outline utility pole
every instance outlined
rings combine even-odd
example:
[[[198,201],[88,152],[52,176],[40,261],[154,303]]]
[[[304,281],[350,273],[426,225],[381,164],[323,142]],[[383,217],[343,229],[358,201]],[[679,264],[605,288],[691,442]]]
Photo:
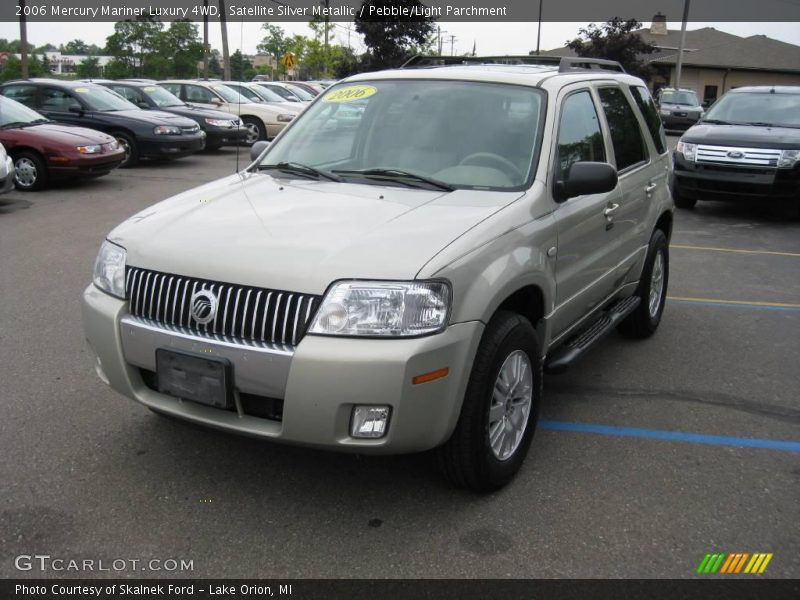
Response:
[[[453,56],[454,54],[454,41],[456,38],[456,36],[451,34],[450,37],[451,50],[451,54],[449,55]]]
[[[20,14],[19,26],[20,28],[21,74],[22,78],[25,79],[29,78],[27,44],[27,23],[25,14],[26,4],[26,0],[19,0]]]
[[[538,56],[540,53],[540,44],[541,30],[542,12],[542,8],[543,0],[539,0],[539,12],[538,17],[537,34],[537,38],[536,55]]]
[[[441,27],[437,25],[437,46],[438,50],[437,55],[441,57],[442,51],[442,34]]]
[[[678,90],[680,87],[682,66],[685,43],[686,29],[688,19],[690,0],[684,0],[684,7],[682,20],[681,33],[678,56],[676,66],[676,80],[674,86]],[[722,89],[722,93],[726,92]]]
[[[220,20],[222,39],[223,65],[223,79],[230,82],[231,76],[230,59],[228,42],[227,19],[224,0],[219,0]]]
[[[328,76],[329,50],[329,10],[330,0],[324,0],[325,11],[324,30],[324,55],[325,59],[324,64],[324,76],[327,80]]]
[[[208,31],[209,23],[208,9],[209,7],[208,0],[204,0],[203,27],[203,78],[208,81],[209,57],[209,44],[208,39],[209,29]]]

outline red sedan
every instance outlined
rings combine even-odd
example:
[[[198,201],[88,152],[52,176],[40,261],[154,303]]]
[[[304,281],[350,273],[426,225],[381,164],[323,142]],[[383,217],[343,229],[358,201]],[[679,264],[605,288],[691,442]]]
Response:
[[[123,162],[126,154],[114,138],[101,132],[85,128],[51,122],[40,114],[13,100],[0,96],[0,141],[5,147],[15,166],[15,184],[18,189],[24,191],[38,190],[46,186],[48,182],[57,179],[98,177],[107,174]]]

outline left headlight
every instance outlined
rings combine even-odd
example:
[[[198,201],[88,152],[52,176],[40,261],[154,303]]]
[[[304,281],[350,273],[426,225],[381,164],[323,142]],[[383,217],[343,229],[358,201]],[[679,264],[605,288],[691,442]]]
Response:
[[[778,168],[793,168],[796,164],[800,162],[800,149],[793,149],[789,150],[782,150],[777,164]]]
[[[121,299],[125,299],[125,284],[126,250],[122,247],[105,240],[101,246],[95,262],[93,277],[93,284],[104,292]]]
[[[159,135],[180,135],[181,131],[178,127],[172,126],[166,126],[162,125],[154,128],[154,134]]]
[[[232,128],[236,126],[236,121],[210,118],[205,118],[205,122],[210,125],[225,128]]]
[[[372,337],[412,337],[436,333],[446,328],[451,299],[451,290],[449,284],[442,281],[398,282],[376,281],[342,281],[334,284],[327,293],[308,331],[313,334]]]
[[[103,150],[101,145],[88,145],[86,146],[81,146],[77,147],[78,152],[82,154],[94,154],[99,153]]]
[[[284,114],[279,114],[277,117],[278,122],[289,122],[293,120],[296,114],[292,114],[286,113]]]

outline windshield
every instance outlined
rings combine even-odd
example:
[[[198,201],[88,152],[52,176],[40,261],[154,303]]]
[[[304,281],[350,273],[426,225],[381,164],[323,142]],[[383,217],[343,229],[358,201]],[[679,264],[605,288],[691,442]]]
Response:
[[[225,102],[238,104],[241,103],[249,103],[249,100],[233,89],[225,85],[215,85],[211,87],[218,95],[222,97]]]
[[[694,106],[698,106],[699,104],[697,96],[694,91],[663,91],[661,97],[661,103],[683,105]]]
[[[167,90],[159,86],[147,86],[142,89],[152,101],[159,107],[181,106],[185,104],[176,96]]]
[[[510,85],[467,82],[423,80],[390,80],[332,86],[270,147],[260,166],[294,163],[334,173],[349,181],[384,185],[399,172],[425,177],[455,187],[489,189],[521,189],[530,179],[537,152],[536,146],[543,109],[543,94],[539,89]]]
[[[286,103],[288,101],[269,89],[263,86],[255,85],[247,86],[247,89],[258,96],[262,100],[266,102]]]
[[[302,88],[298,86],[290,85],[292,84],[286,84],[291,86],[291,92],[304,101],[312,101],[314,98],[314,96]]]
[[[111,90],[98,86],[87,87],[76,87],[72,89],[88,106],[90,110],[102,112],[128,110],[140,110],[137,106],[130,102]]]
[[[757,92],[729,93],[719,100],[709,111],[706,115],[705,120],[717,120],[737,124],[751,124],[770,125],[786,127],[800,127],[800,94],[773,93],[766,92]]]
[[[17,124],[22,125],[37,122],[44,122],[48,120],[42,115],[15,101],[2,96],[0,96],[0,127],[5,127],[12,124]]]

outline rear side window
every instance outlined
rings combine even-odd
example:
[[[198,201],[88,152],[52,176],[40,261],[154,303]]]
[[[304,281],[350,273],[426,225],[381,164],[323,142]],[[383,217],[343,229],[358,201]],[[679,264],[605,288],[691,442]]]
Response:
[[[666,139],[661,120],[654,102],[646,87],[640,86],[631,86],[630,89],[632,95],[644,118],[655,145],[656,149],[659,154],[666,152]]]
[[[563,105],[560,118],[558,138],[558,179],[564,179],[573,163],[587,161],[606,162],[603,137],[598,117],[591,94],[587,90],[572,94],[566,98]]]
[[[598,90],[605,115],[609,126],[613,148],[615,154],[617,170],[621,171],[646,160],[643,137],[638,121],[632,108],[622,91],[616,87],[605,87]]]
[[[80,103],[68,92],[60,89],[52,88],[45,88],[42,92],[42,100],[41,109],[46,110],[60,112],[67,112],[73,107],[81,108]]]
[[[12,86],[9,86],[3,89],[2,94],[7,97],[27,106],[30,108],[36,108],[35,104],[36,92],[36,87],[29,85],[16,85]]]

